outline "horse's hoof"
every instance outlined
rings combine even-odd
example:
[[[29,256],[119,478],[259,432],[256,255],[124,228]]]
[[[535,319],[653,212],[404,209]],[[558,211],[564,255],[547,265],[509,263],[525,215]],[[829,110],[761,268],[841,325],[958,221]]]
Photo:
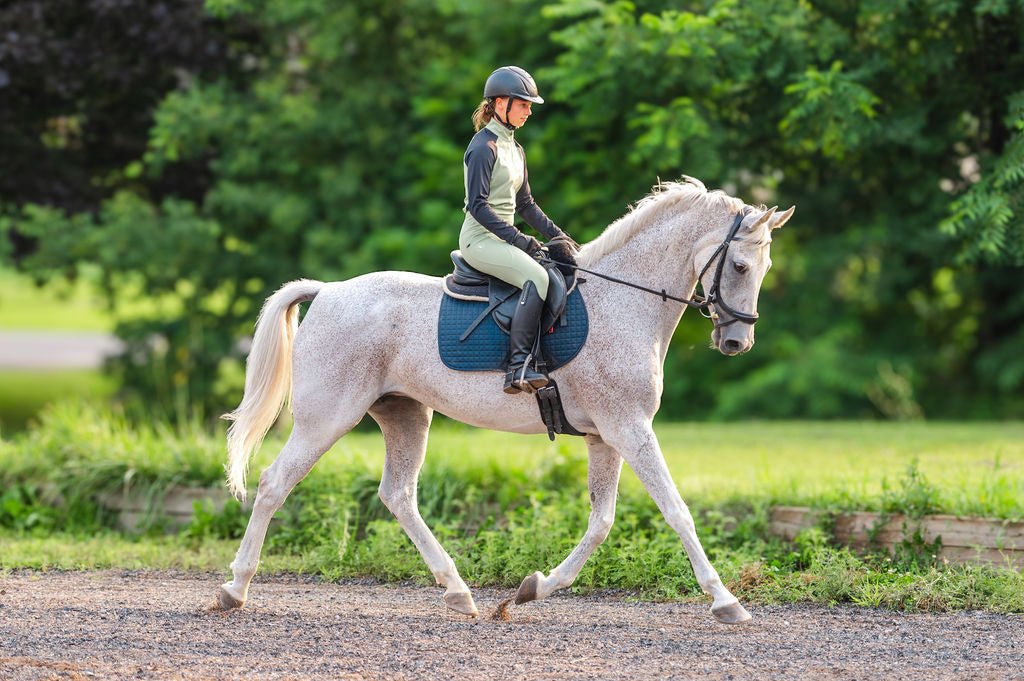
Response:
[[[727,624],[738,624],[752,620],[751,616],[738,601],[718,607],[712,607],[711,611],[713,615],[719,622]]]
[[[231,594],[227,589],[228,585],[224,585],[219,589],[218,599],[218,603],[221,610],[229,610],[243,607],[245,603],[245,600],[240,600]]]
[[[445,593],[443,600],[447,607],[455,611],[468,616],[477,617],[479,613],[470,593],[466,592]]]
[[[515,604],[518,605],[537,599],[540,581],[545,576],[540,572],[535,572],[524,579],[519,588],[515,598]]]

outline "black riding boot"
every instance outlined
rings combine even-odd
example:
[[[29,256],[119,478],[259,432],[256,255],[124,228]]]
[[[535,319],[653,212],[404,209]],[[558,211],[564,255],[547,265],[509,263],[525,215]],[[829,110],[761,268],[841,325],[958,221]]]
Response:
[[[540,319],[544,306],[544,301],[539,295],[533,282],[526,281],[510,324],[510,357],[504,387],[506,393],[515,394],[525,390],[534,390],[544,387],[548,382],[548,377],[531,367],[533,350],[539,329]]]

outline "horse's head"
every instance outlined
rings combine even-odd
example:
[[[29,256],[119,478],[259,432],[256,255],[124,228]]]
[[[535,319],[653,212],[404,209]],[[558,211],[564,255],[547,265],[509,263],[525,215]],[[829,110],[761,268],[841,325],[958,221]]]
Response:
[[[771,266],[770,249],[773,231],[783,226],[795,212],[795,206],[778,215],[775,208],[763,210],[746,206],[726,227],[727,233],[716,230],[708,236],[708,245],[697,249],[694,264],[708,302],[708,313],[714,324],[710,343],[723,354],[731,356],[748,351],[754,344],[754,324],[757,319],[757,307],[759,292],[765,275]]]

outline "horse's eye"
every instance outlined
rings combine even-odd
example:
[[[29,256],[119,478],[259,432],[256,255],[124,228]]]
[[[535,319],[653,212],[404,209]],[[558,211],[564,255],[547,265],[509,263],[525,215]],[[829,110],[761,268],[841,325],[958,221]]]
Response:
[[[748,267],[746,264],[739,262],[735,262],[734,267],[735,271],[741,274],[747,273]]]

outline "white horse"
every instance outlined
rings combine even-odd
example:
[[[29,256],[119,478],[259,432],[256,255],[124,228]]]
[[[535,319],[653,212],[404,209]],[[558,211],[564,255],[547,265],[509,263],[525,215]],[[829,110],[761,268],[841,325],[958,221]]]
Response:
[[[248,462],[290,395],[294,429],[275,461],[261,475],[252,514],[232,567],[234,580],[221,586],[219,601],[224,610],[245,604],[270,520],[296,484],[304,478],[321,456],[368,413],[380,425],[387,451],[378,494],[420,552],[439,585],[445,586],[444,604],[461,614],[479,615],[470,592],[454,563],[417,512],[417,485],[433,410],[477,427],[527,434],[545,433],[535,400],[529,394],[509,395],[501,391],[502,376],[492,372],[457,372],[440,361],[437,343],[437,319],[442,296],[442,279],[409,272],[379,272],[336,283],[301,280],[286,284],[266,301],[257,321],[241,404],[228,417],[229,487],[237,497],[244,497]],[[584,537],[564,561],[546,575],[538,571],[523,579],[515,603],[541,599],[572,584],[585,562],[611,529],[622,462],[627,461],[682,542],[702,590],[713,598],[712,613],[721,622],[738,623],[751,618],[711,565],[696,534],[693,518],[671,478],[652,425],[663,389],[663,366],[669,343],[686,305],[591,276],[581,287],[591,324],[588,340],[574,360],[551,374],[558,381],[568,421],[585,435],[589,458],[588,480],[592,509]],[[719,191],[708,192],[700,182],[686,177],[684,182],[662,184],[578,253],[579,266],[660,289],[677,290],[689,299],[701,277],[705,291],[718,290],[718,305],[712,305],[712,346],[728,356],[745,352],[753,346],[758,293],[770,263],[771,232],[789,220],[795,207],[782,213],[750,206]],[[311,300],[311,304],[299,328],[298,303]],[[734,239],[723,249],[731,228],[739,226]]]

